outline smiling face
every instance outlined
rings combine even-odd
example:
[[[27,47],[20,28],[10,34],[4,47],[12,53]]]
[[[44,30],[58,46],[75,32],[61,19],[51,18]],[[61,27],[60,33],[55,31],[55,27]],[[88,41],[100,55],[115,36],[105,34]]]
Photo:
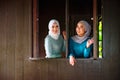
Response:
[[[76,31],[77,35],[81,37],[84,36],[85,32],[86,34],[85,25],[81,23],[78,23],[76,29]]]
[[[53,23],[52,28],[51,30],[53,34],[57,34],[59,29],[57,23]]]

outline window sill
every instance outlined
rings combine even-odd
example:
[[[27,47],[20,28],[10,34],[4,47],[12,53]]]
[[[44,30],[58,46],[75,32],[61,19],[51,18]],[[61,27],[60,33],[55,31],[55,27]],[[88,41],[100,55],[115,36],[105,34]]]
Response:
[[[39,58],[29,57],[29,60],[35,61],[40,60],[67,60],[69,58],[43,58],[37,57]],[[76,58],[76,60],[102,60],[104,58],[99,58],[95,59],[92,57],[90,58]]]

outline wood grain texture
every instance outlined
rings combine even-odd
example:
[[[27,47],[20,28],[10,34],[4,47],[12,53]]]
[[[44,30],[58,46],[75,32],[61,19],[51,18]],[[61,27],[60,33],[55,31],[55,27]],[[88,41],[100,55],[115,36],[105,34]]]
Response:
[[[120,28],[119,26],[120,24],[119,19],[120,10],[116,9],[119,8],[118,2],[117,0],[111,1],[104,0],[103,3],[103,31],[103,48],[104,58],[95,60],[91,59],[77,59],[77,62],[74,67],[70,66],[69,63],[68,59],[42,59],[34,61],[29,60],[29,58],[32,52],[31,47],[32,49],[31,42],[32,25],[31,22],[31,7],[32,1],[30,0],[0,0],[0,80],[79,80],[77,79],[84,80],[120,80],[119,73],[120,75],[120,69],[119,71],[120,65],[119,60],[120,56],[119,52],[120,52],[119,42],[120,38],[119,36],[120,32],[119,33]]]

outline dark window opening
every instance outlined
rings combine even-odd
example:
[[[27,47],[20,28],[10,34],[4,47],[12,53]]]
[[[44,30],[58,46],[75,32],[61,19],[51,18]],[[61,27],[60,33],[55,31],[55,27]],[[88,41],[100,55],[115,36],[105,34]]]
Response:
[[[85,20],[89,22],[92,28],[92,31],[90,36],[94,36],[95,42],[93,52],[93,56],[96,60],[97,56],[98,58],[100,53],[99,50],[98,52],[99,46],[98,44],[100,43],[98,39],[99,35],[98,22],[102,12],[101,11],[101,4],[102,6],[101,0],[58,0],[33,0],[33,34],[32,41],[33,51],[31,55],[32,58],[45,58],[44,40],[45,37],[48,33],[48,23],[50,19],[56,19],[60,22],[61,30],[61,31],[66,30],[67,32],[67,36],[68,38],[73,35],[75,34],[75,28],[74,28],[76,24],[79,20]],[[67,50],[66,53],[67,55]]]

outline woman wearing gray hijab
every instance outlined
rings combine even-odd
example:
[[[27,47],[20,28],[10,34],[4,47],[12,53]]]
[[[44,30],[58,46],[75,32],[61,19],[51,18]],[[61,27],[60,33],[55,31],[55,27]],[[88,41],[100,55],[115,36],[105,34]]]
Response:
[[[88,22],[83,20],[81,21],[80,21],[77,23],[76,30],[77,35],[74,36],[69,39],[69,43],[68,47],[69,53],[68,52],[69,62],[73,67],[76,61],[75,58],[89,58],[90,56],[90,54],[92,51],[93,44],[92,46],[93,42],[93,37],[92,40],[89,36],[91,31],[91,27],[88,23]]]
[[[66,36],[63,34],[63,38],[61,34],[60,36],[60,26],[59,22],[55,19],[53,19],[51,20],[50,21],[48,25],[49,32],[48,33],[48,34],[45,39],[45,43],[44,43],[46,54],[46,58],[61,58],[62,56],[62,52],[65,52],[65,40],[64,40]]]

